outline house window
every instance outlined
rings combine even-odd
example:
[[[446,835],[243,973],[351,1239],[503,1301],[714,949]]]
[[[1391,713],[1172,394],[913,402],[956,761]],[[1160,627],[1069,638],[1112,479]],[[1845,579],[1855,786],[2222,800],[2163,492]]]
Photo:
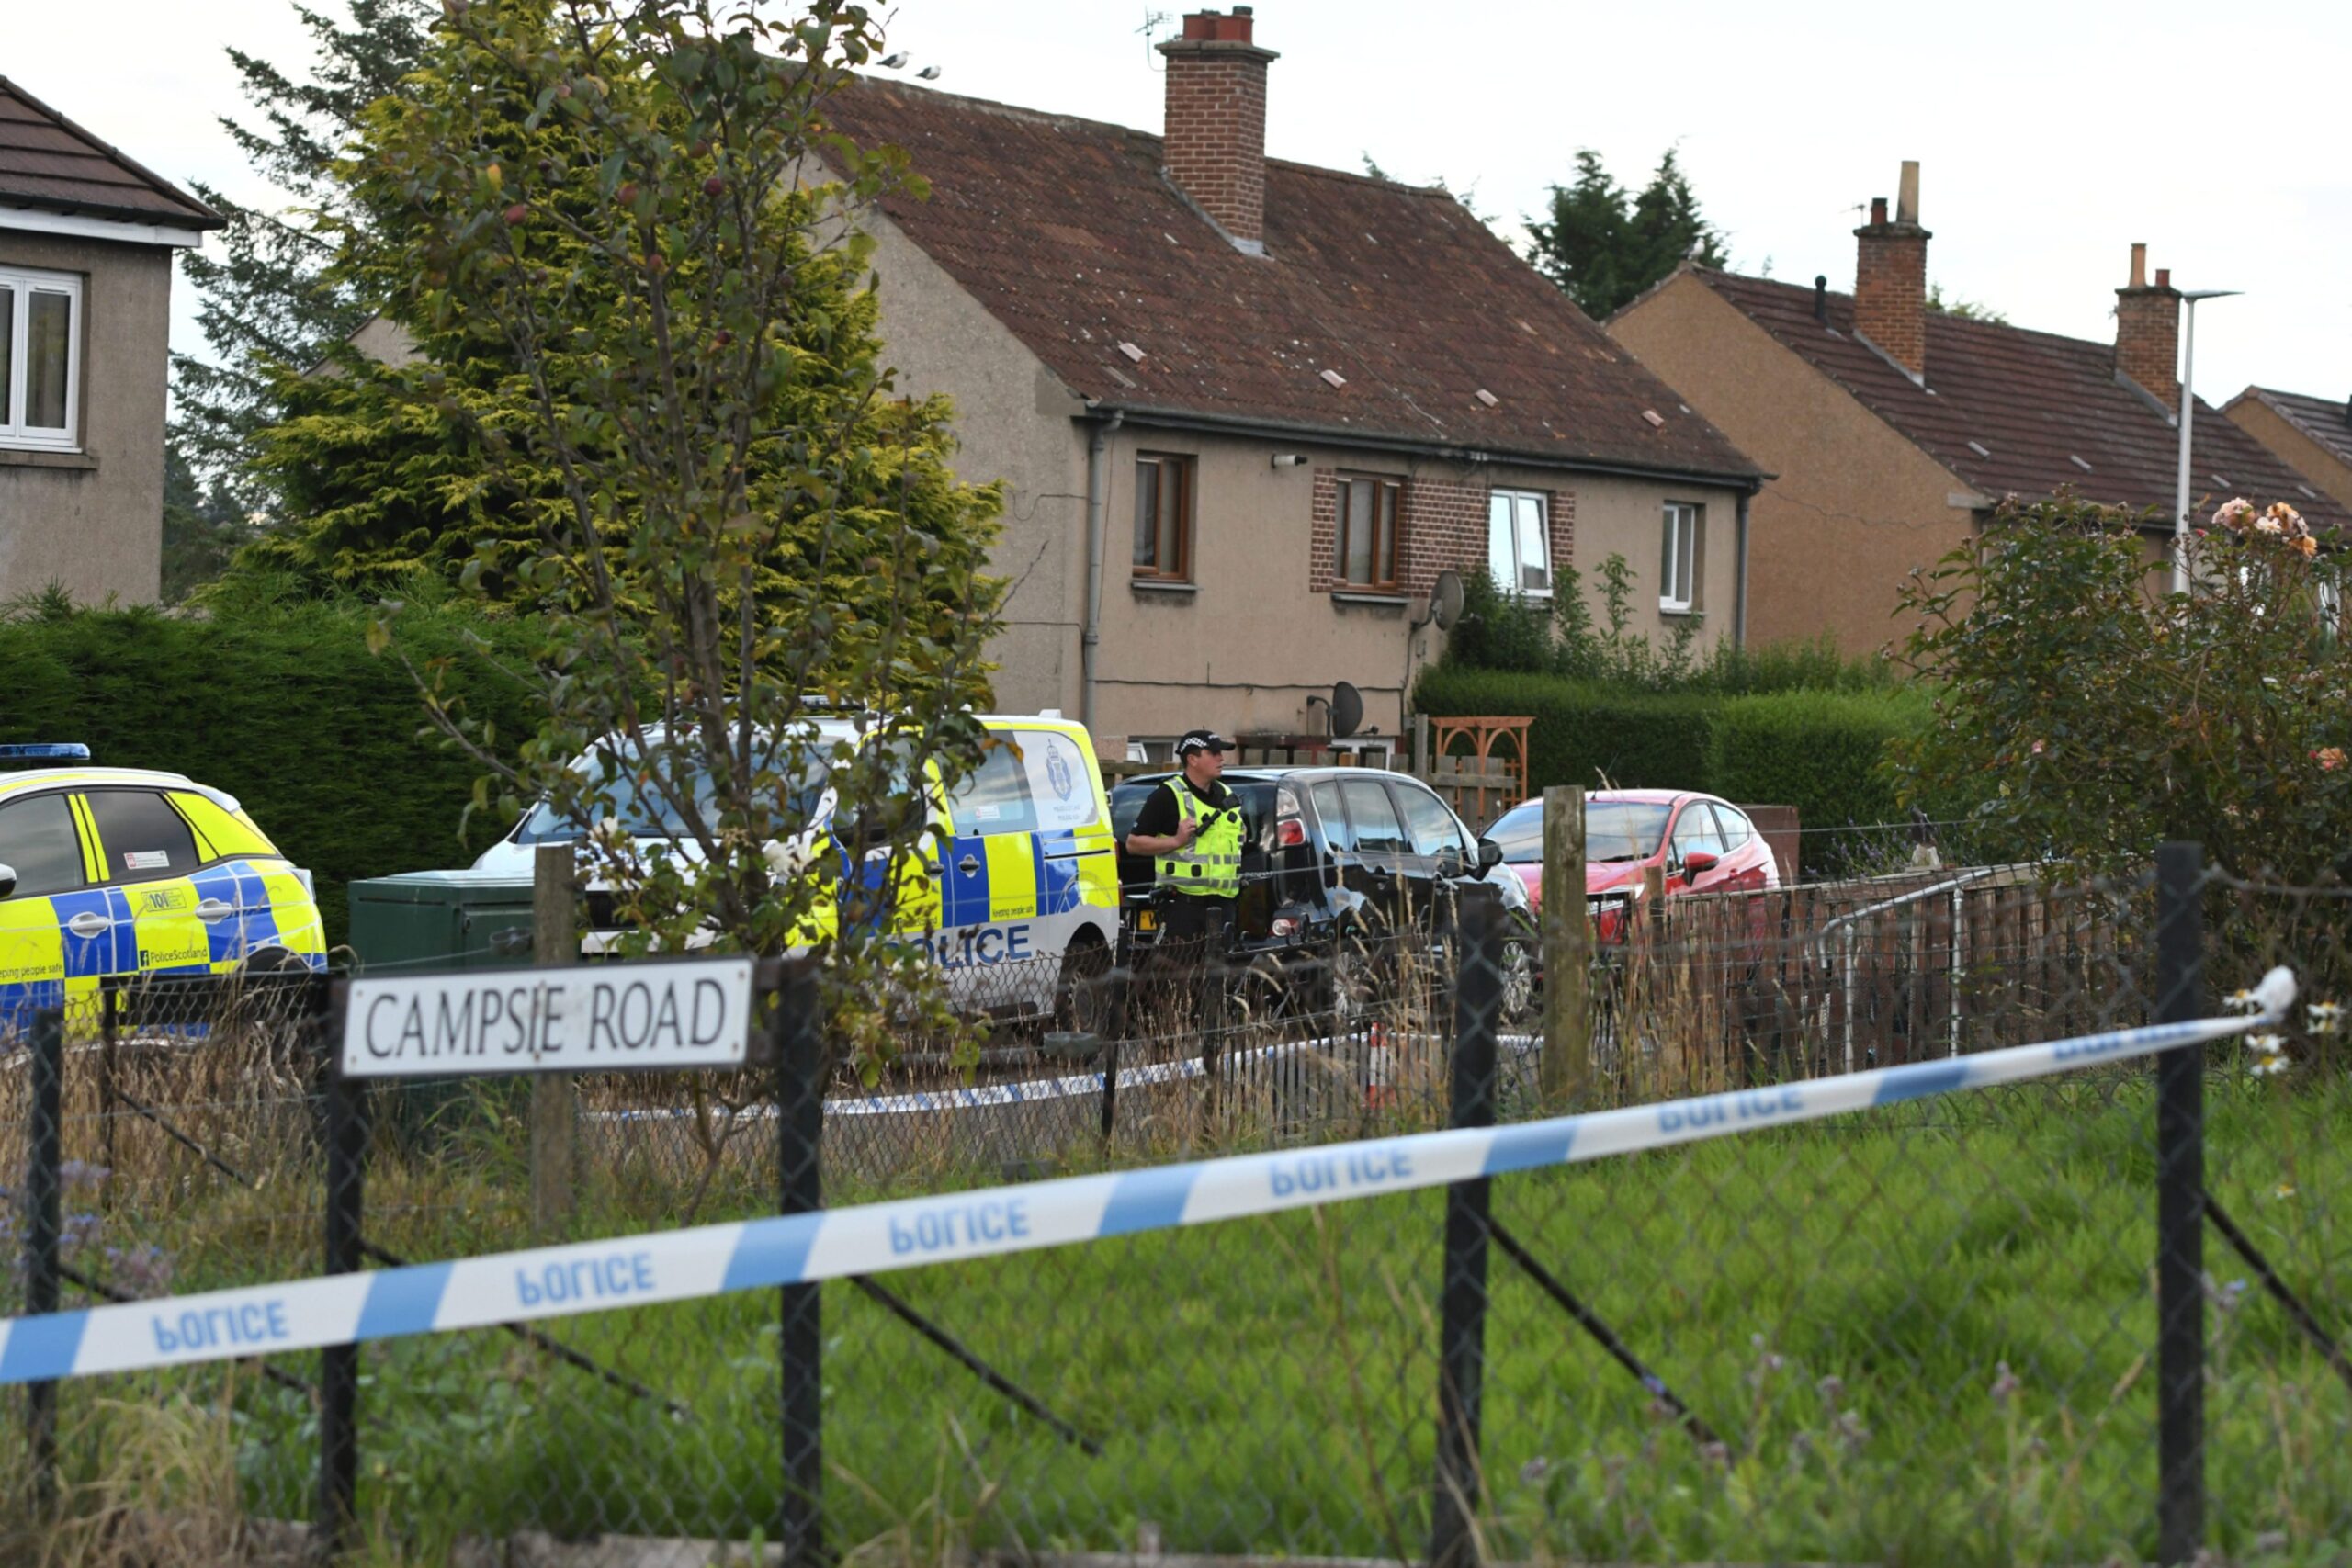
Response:
[[[1136,578],[1188,581],[1192,574],[1191,542],[1193,525],[1194,460],[1187,456],[1143,454],[1137,457],[1135,546],[1133,574]]]
[[[1538,491],[1494,491],[1489,494],[1489,565],[1496,586],[1505,592],[1525,597],[1548,598],[1553,588],[1547,523],[1547,498]]]
[[[1338,586],[1395,592],[1398,586],[1399,520],[1402,513],[1400,480],[1373,477],[1345,477],[1337,481],[1338,524],[1335,561]]]
[[[1668,502],[1663,508],[1660,610],[1672,613],[1690,613],[1698,605],[1697,571],[1701,558],[1700,547],[1703,515],[1702,508],[1691,503]]]
[[[0,268],[0,446],[73,450],[78,440],[79,343],[82,327],[82,281],[72,276]]]

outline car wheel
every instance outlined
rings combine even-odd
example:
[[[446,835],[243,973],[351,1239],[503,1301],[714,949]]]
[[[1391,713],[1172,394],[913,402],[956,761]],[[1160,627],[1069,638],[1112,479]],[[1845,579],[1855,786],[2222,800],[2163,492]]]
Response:
[[[1514,929],[1502,943],[1499,1017],[1504,1023],[1513,1025],[1526,1024],[1535,1015],[1538,998],[1534,938],[1522,925],[1514,921]]]
[[[1114,1031],[1120,1015],[1118,987],[1108,948],[1090,931],[1075,936],[1064,954],[1056,994],[1053,1027],[1063,1032],[1091,1033],[1109,1039]]]

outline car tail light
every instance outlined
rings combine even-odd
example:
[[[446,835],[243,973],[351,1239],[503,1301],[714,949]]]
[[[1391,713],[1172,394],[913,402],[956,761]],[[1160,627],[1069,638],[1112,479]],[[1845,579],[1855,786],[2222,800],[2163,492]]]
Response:
[[[1278,787],[1276,798],[1276,841],[1279,848],[1301,847],[1306,844],[1307,838],[1301,814],[1300,798],[1293,789],[1286,785]]]

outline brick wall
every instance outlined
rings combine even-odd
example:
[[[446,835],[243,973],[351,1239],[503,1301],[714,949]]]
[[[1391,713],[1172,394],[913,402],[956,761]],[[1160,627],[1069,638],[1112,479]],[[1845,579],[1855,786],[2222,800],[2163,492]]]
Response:
[[[1858,241],[1854,325],[1869,341],[1917,377],[1925,373],[1926,255],[1929,233],[1915,222],[1886,221],[1883,200],[1873,203],[1873,222],[1855,231]]]
[[[1488,487],[1483,483],[1465,483],[1432,475],[1413,475],[1404,480],[1400,585],[1408,595],[1427,596],[1440,572],[1451,569],[1466,576],[1487,570]],[[1310,592],[1329,592],[1336,582],[1337,469],[1319,467],[1313,471],[1308,584]],[[1576,497],[1571,491],[1547,490],[1547,517],[1555,571],[1573,562]]]
[[[1247,17],[1186,17],[1186,37],[1159,45],[1166,58],[1163,162],[1168,175],[1183,192],[1233,238],[1255,243],[1263,241],[1264,138],[1267,64],[1275,55],[1250,43]]]
[[[2156,286],[2128,287],[2118,290],[2116,368],[2168,407],[2177,411],[2179,395],[2177,378],[2179,294],[2162,281]]]

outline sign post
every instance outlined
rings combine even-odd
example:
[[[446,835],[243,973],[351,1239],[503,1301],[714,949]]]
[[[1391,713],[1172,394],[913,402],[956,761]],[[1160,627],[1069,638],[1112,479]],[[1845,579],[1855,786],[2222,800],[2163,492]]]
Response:
[[[578,1127],[576,1089],[569,1075],[543,1075],[532,1080],[529,1105],[529,1180],[533,1229],[543,1238],[553,1235],[573,1213]],[[577,964],[578,943],[573,849],[569,841],[538,844],[534,855],[533,961],[541,968]]]
[[[362,1193],[368,1140],[365,1117],[366,1080],[530,1074],[563,1087],[561,1139],[542,1144],[538,1097],[533,1099],[533,1194],[535,1221],[550,1224],[540,1205],[545,1168],[560,1172],[560,1195],[569,1212],[572,1123],[569,1075],[584,1071],[719,1070],[745,1067],[752,1060],[757,963],[748,955],[718,957],[423,975],[363,976],[337,985],[328,1027],[326,1273],[353,1273],[363,1268]],[[328,1557],[351,1545],[357,1517],[357,1347],[345,1342],[322,1350],[321,1446],[311,1538]],[[821,1085],[813,1075],[815,1052],[807,1052],[805,1093],[821,1122]],[[798,1025],[815,1038],[813,987],[802,986],[792,997],[808,1014]],[[813,1183],[816,1132],[808,1131],[808,1179]],[[804,1207],[817,1206],[813,1184]]]

